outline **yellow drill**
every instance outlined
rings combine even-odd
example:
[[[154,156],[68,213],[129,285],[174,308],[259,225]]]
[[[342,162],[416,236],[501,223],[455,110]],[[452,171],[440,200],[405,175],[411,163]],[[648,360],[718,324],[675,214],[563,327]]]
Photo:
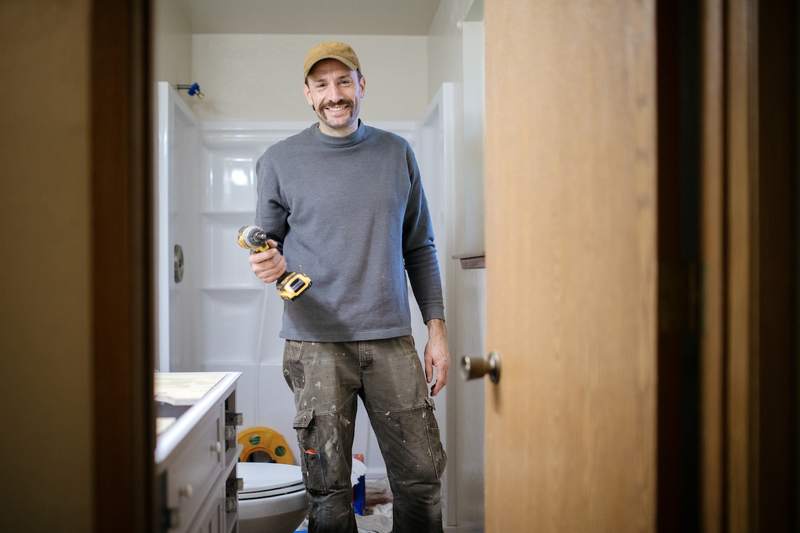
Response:
[[[312,284],[310,277],[302,273],[292,272],[287,271],[280,276],[277,281],[276,287],[280,296],[284,300],[289,301],[293,300],[305,292]],[[250,250],[251,254],[265,251],[269,249],[268,236],[266,232],[257,226],[244,226],[239,229],[237,242],[240,247]]]

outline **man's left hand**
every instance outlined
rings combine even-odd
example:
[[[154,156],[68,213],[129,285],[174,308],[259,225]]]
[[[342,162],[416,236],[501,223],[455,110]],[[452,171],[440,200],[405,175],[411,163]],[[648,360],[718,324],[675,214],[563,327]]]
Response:
[[[440,319],[432,319],[427,322],[428,328],[428,341],[425,348],[424,357],[426,382],[430,384],[434,377],[434,369],[436,369],[436,378],[431,387],[431,396],[435,396],[443,389],[447,382],[448,371],[449,367],[449,354],[447,342],[447,334],[444,321]]]

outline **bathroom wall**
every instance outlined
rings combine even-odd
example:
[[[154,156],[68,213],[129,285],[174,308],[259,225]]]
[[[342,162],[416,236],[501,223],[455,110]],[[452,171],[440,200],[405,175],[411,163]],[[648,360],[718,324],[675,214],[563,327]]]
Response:
[[[0,515],[0,531],[92,531],[92,440],[90,295],[89,26],[89,0],[0,1],[0,75],[4,81],[0,117],[0,160],[2,164],[0,226],[3,230],[0,288],[0,399],[4,408],[4,426],[0,446],[2,459],[3,511]]]
[[[474,0],[441,0],[432,22],[427,40],[428,55],[429,59],[428,86],[429,95],[433,96],[443,82],[448,81],[461,83],[462,79],[462,51],[461,34],[459,23],[464,20]]]
[[[447,81],[455,84],[456,102],[454,119],[456,135],[454,140],[455,174],[452,246],[453,255],[484,252],[483,217],[483,57],[482,0],[442,0],[432,22],[428,43],[429,69],[429,95],[434,95],[442,83]],[[463,382],[458,367],[463,355],[485,355],[488,348],[485,344],[485,270],[462,270],[455,259],[447,257],[451,264],[451,279],[446,298],[446,305],[449,309],[448,326],[453,369],[448,386],[449,391],[448,408],[450,440],[448,475],[448,489],[455,494],[447,511],[447,523],[459,526],[458,531],[482,531],[484,512],[484,442],[484,382]]]
[[[259,34],[194,34],[192,40],[192,79],[200,83],[207,97],[193,106],[200,120],[298,121],[311,122],[316,119],[303,97],[302,65],[307,50],[320,41],[334,39],[350,43],[358,54],[367,83],[361,117],[366,121],[420,120],[429,101],[428,84],[427,36],[411,36]]]
[[[192,68],[192,35],[190,19],[185,9],[184,3],[174,0],[155,0],[154,5],[154,39],[153,72],[155,81],[166,81],[174,86],[179,83],[186,83],[191,80]]]
[[[450,250],[454,253],[483,252],[482,93],[476,89],[482,86],[482,25],[471,21],[481,5],[472,0],[442,0],[428,35],[422,37],[198,34],[193,36],[192,79],[201,83],[207,95],[203,101],[192,103],[193,111],[204,121],[314,121],[314,116],[302,97],[302,82],[299,73],[306,49],[323,39],[334,38],[350,42],[359,53],[367,80],[367,93],[362,114],[366,121],[420,120],[444,81],[456,83],[454,207]],[[484,329],[485,271],[460,269],[444,250],[439,251],[453,276],[447,295],[454,371],[449,379],[446,423],[451,457],[446,490],[456,496],[446,508],[447,522],[464,531],[479,530],[483,519],[483,383],[463,383],[456,367],[462,354],[484,354]],[[275,419],[280,430],[292,431],[280,416],[268,414],[291,408],[280,371],[278,343],[264,353],[260,377],[261,400],[247,393],[248,401],[263,403],[265,391],[280,391],[262,413],[261,424]],[[255,392],[255,375],[249,372],[242,388]],[[375,472],[380,466],[378,461],[370,465]],[[357,434],[356,442],[364,442]]]
[[[193,112],[204,124],[246,122],[308,124],[316,119],[302,96],[301,67],[306,50],[323,39],[336,39],[351,43],[359,54],[367,81],[367,94],[361,116],[368,122],[393,121],[419,121],[445,80],[456,83],[454,206],[450,249],[452,253],[480,252],[483,248],[481,126],[482,103],[475,93],[476,82],[481,84],[480,27],[461,24],[476,9],[474,0],[441,0],[429,36],[193,34],[192,41],[191,75],[185,81],[198,81],[202,86],[207,98],[190,102]],[[456,367],[461,355],[484,353],[484,271],[462,271],[445,250],[439,252],[453,275],[447,296],[453,367],[447,394],[446,432],[453,434],[446,490],[457,495],[446,508],[447,522],[467,531],[479,528],[483,517],[483,383],[462,383]],[[245,420],[246,425],[259,424],[274,425],[293,441],[291,422],[279,413],[292,410],[291,399],[280,371],[280,343],[264,342],[277,336],[280,302],[268,291],[265,305],[253,311],[275,317],[275,324],[264,329],[260,343],[264,347],[258,375],[252,371],[252,362],[229,357],[206,360],[206,370],[230,369],[247,370],[240,385],[245,412],[259,412],[258,420]],[[243,161],[258,155],[249,153],[235,156]],[[229,215],[204,214],[205,220]],[[367,459],[375,472],[382,465]],[[356,443],[365,441],[364,435],[356,435]],[[237,298],[252,298],[242,291]]]

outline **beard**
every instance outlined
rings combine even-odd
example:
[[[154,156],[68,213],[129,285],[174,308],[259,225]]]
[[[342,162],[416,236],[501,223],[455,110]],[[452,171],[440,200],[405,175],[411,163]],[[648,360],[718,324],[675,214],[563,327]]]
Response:
[[[347,98],[342,98],[334,102],[329,100],[321,102],[320,105],[314,107],[314,110],[319,118],[328,126],[334,129],[338,129],[345,128],[352,124],[357,118],[357,109],[354,101]],[[328,108],[340,106],[344,108],[342,113],[336,113],[336,117]]]

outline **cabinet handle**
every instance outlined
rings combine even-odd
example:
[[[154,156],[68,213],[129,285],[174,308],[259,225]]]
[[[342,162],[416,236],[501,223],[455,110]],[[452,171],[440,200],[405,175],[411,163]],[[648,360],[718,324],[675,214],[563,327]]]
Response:
[[[227,513],[231,513],[237,510],[237,497],[233,496],[235,497],[226,497],[225,503],[226,511]]]
[[[191,484],[187,484],[184,486],[179,488],[179,496],[189,498],[191,498],[193,494],[193,487]]]
[[[184,274],[184,255],[183,250],[181,245],[175,243],[174,247],[173,268],[173,273],[174,281],[177,285],[179,283],[183,280]]]
[[[164,522],[167,529],[174,529],[180,527],[181,523],[179,509],[169,508],[164,510]]]

